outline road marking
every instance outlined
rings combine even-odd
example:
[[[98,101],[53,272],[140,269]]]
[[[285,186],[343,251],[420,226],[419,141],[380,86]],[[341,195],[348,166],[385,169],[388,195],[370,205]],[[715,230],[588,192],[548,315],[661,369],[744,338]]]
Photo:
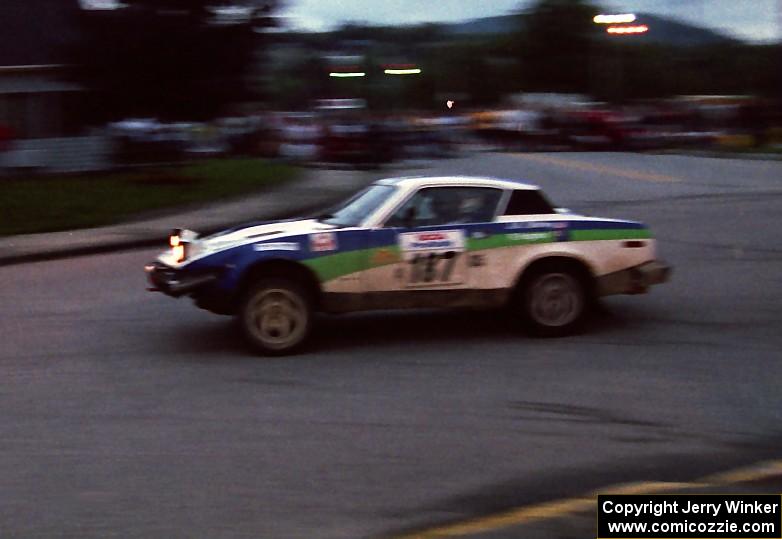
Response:
[[[706,486],[706,484],[701,482],[693,483],[671,482],[658,482],[651,481],[647,482],[641,482],[621,484],[601,488],[591,493],[593,502],[595,497],[599,494],[627,495],[655,493]]]
[[[421,532],[400,536],[396,539],[429,539],[447,537],[455,537],[486,532],[514,525],[518,525],[537,520],[547,519],[582,511],[586,511],[594,505],[594,499],[585,497],[583,498],[573,498],[527,506],[501,513],[453,524],[429,529]]]
[[[396,539],[431,539],[449,537],[457,537],[480,533],[484,533],[512,526],[522,525],[530,522],[564,517],[576,513],[588,511],[594,507],[597,494],[657,494],[674,491],[756,481],[778,477],[782,477],[782,460],[761,462],[747,467],[714,474],[691,482],[662,482],[656,481],[625,483],[603,487],[584,496],[551,501],[512,509],[503,512],[431,528],[417,532],[397,536]]]
[[[760,462],[750,466],[716,474],[703,478],[703,481],[716,485],[738,483],[751,482],[778,476],[782,476],[782,460]]]
[[[634,170],[576,160],[558,158],[550,156],[532,154],[514,153],[512,155],[519,158],[573,169],[610,175],[636,180],[655,182],[661,182],[670,183],[681,182],[682,178],[672,176]]]

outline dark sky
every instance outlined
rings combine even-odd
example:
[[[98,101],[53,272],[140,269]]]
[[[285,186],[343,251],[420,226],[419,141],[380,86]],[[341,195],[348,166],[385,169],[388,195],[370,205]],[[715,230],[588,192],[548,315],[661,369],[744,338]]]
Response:
[[[294,25],[310,29],[326,29],[344,21],[359,21],[383,24],[415,23],[430,21],[455,21],[488,16],[506,14],[532,4],[530,0],[439,0],[432,2],[420,0],[288,0],[289,6],[285,13],[291,17]],[[754,41],[774,41],[780,38],[779,24],[782,0],[604,0],[598,4],[605,7],[606,11],[623,12],[642,11],[677,18],[719,30],[737,37]]]

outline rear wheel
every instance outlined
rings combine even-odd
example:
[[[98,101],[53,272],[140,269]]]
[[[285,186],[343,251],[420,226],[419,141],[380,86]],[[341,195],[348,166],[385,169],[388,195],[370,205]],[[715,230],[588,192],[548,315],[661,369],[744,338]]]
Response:
[[[577,330],[583,319],[587,306],[587,294],[582,280],[578,274],[568,269],[547,268],[536,272],[524,281],[518,298],[523,315],[530,331],[536,336],[551,337],[570,334]]]
[[[261,280],[247,292],[243,300],[239,315],[242,328],[249,343],[257,351],[266,355],[284,355],[292,353],[301,347],[309,335],[312,323],[312,310],[308,296],[303,288],[295,282],[285,279],[274,278]]]

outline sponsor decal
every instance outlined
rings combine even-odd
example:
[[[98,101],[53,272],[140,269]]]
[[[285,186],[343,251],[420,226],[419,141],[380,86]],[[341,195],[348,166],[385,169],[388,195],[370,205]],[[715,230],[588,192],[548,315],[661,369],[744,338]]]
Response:
[[[568,225],[566,222],[556,221],[540,221],[538,222],[521,222],[507,223],[505,226],[506,229],[511,230],[536,229],[566,229]]]
[[[508,230],[519,230],[535,228],[548,228],[550,224],[547,222],[513,222],[511,223],[507,223],[504,227]]]
[[[423,232],[405,233],[399,235],[399,242],[406,268],[406,273],[402,278],[405,287],[433,287],[454,286],[465,282],[467,264],[466,257],[462,255],[466,249],[465,234],[463,230],[440,230]]]
[[[518,230],[519,232],[515,232],[507,235],[508,238],[515,241],[527,241],[531,242],[552,241],[569,241],[568,225],[566,222],[556,221],[554,222],[534,222],[508,223],[505,228],[508,230]],[[536,229],[536,232],[522,232],[520,231]]]
[[[309,237],[310,243],[310,251],[315,252],[333,251],[337,249],[337,238],[335,233],[331,232],[324,232],[322,233],[311,234]]]
[[[552,241],[552,234],[549,232],[536,232],[532,233],[512,233],[507,235],[508,239],[515,241],[535,242],[548,241]]]
[[[256,251],[277,251],[281,250],[286,251],[297,251],[301,249],[299,243],[291,242],[274,242],[272,243],[261,243],[253,245],[253,249]]]
[[[415,251],[447,250],[456,251],[464,251],[465,247],[464,233],[463,230],[445,230],[441,231],[437,231],[405,233],[399,235],[399,242],[401,250],[406,252]]]

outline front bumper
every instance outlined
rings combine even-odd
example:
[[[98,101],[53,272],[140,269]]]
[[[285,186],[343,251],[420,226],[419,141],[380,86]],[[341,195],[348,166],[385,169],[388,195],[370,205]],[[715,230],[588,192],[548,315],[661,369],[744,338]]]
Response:
[[[144,267],[151,286],[148,290],[162,292],[173,297],[179,297],[183,295],[190,294],[212,283],[218,278],[214,273],[205,273],[189,275],[182,271],[170,267],[159,262],[153,262]]]
[[[644,264],[602,276],[597,278],[597,289],[600,296],[619,294],[645,294],[652,285],[661,284],[668,281],[672,272],[672,267],[663,261],[651,261]]]

